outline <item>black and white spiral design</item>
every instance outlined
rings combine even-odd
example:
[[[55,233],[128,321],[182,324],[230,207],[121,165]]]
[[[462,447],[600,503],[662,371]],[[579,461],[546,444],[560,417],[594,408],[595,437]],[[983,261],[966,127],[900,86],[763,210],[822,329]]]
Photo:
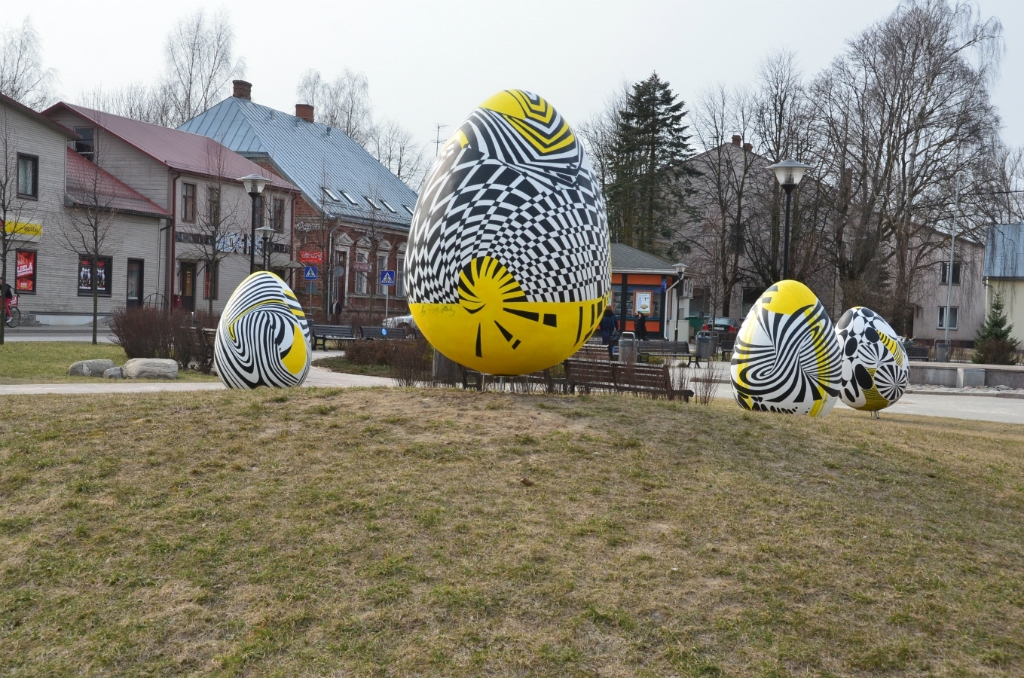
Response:
[[[875,411],[886,408],[896,402],[903,394],[909,384],[909,366],[908,359],[897,334],[881,316],[866,307],[854,307],[844,313],[836,327],[837,338],[843,349],[843,361],[841,377],[841,397],[845,404],[856,409]]]
[[[841,353],[832,324],[823,306],[815,299],[813,304],[798,309],[792,313],[776,313],[764,307],[763,296],[750,311],[737,337],[730,370],[737,402],[746,409],[820,416],[828,413],[834,405],[839,393],[840,363]]]
[[[261,386],[288,387],[301,385],[308,374],[311,360],[310,329],[304,313],[293,292],[280,278],[270,272],[257,272],[245,279],[230,297],[218,325],[214,354],[218,376],[228,388],[251,389]]]

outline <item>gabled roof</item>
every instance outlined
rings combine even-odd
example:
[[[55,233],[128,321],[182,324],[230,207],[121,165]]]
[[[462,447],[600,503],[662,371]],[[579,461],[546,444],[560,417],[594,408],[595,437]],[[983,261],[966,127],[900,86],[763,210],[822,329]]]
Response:
[[[258,174],[272,179],[271,185],[282,190],[297,190],[292,184],[228,149],[210,138],[61,102],[44,111],[44,115],[51,116],[61,109],[69,111],[86,119],[173,170],[207,176],[219,176],[232,180],[252,174]]]
[[[611,243],[611,260],[613,273],[627,273],[669,275],[677,275],[676,267],[670,262],[662,258],[620,243]]]
[[[252,159],[267,159],[287,178],[299,187],[307,201],[318,208],[323,205],[330,216],[365,222],[372,218],[400,228],[409,228],[417,194],[344,133],[321,123],[313,123],[239,97],[230,97],[182,125],[179,129],[213,138],[235,151]],[[367,204],[366,195],[377,203],[378,210]]]
[[[985,256],[984,277],[997,278],[1017,278],[1024,279],[1024,223],[1016,224],[994,225],[988,228]]]
[[[78,206],[97,207],[125,213],[164,218],[171,217],[168,212],[73,150],[67,149],[66,172],[67,196]]]
[[[59,133],[70,139],[80,139],[80,136],[71,130],[53,121],[36,111],[8,96],[0,94],[0,103],[11,108]]]

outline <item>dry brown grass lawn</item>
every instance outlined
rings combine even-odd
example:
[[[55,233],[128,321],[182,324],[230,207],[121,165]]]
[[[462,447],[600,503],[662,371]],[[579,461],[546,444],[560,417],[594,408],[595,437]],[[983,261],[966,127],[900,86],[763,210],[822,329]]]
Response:
[[[995,424],[838,412],[823,421],[743,413],[727,402],[703,407],[612,396],[582,398],[407,390],[302,390],[129,396],[7,398],[0,428],[0,675],[500,676],[1018,676],[1024,674],[1024,427]]]

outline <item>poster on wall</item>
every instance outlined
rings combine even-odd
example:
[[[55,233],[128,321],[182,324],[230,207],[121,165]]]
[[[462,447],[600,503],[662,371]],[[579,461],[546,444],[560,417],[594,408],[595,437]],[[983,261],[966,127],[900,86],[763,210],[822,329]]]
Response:
[[[636,313],[641,313],[645,315],[651,315],[652,310],[652,292],[648,291],[636,291],[635,293],[634,308]]]
[[[102,295],[109,295],[110,291],[109,286],[110,268],[111,258],[101,258],[97,260],[96,267],[97,278],[96,283],[98,293]],[[86,293],[91,294],[92,288],[91,269],[90,260],[83,257],[80,261],[80,269],[78,290],[80,294]]]
[[[35,293],[36,266],[36,257],[37,253],[33,251],[18,251],[16,254],[16,270],[15,287],[16,291],[20,292]]]

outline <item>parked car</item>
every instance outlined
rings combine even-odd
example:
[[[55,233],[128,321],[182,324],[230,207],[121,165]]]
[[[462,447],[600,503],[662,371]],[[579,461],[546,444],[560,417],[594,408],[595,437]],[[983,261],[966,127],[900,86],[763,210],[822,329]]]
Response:
[[[731,318],[726,318],[718,317],[716,318],[707,320],[702,327],[702,331],[712,331],[722,333],[737,333],[741,323],[735,319]]]

